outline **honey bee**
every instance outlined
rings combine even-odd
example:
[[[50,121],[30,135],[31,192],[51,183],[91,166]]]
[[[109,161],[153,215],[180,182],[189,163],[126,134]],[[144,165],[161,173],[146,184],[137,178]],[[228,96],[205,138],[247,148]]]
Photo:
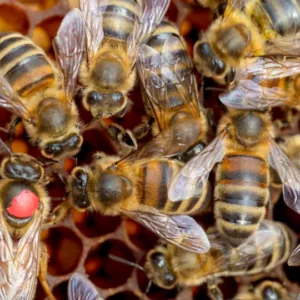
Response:
[[[259,229],[243,244],[236,248],[231,247],[231,245],[216,232],[208,234],[211,245],[209,252],[205,253],[191,253],[170,244],[163,246],[158,246],[147,253],[144,269],[150,280],[160,287],[166,289],[171,289],[178,285],[186,287],[191,286],[196,286],[207,283],[210,294],[216,297],[212,299],[223,299],[221,290],[215,285],[215,280],[220,277],[248,275],[263,272],[268,272],[286,261],[291,252],[296,236],[287,226],[281,223],[269,221],[262,221],[259,226]]]
[[[86,50],[86,59],[83,61],[80,72],[80,81],[84,87],[83,94],[83,105],[95,117],[107,118],[114,115],[123,116],[130,107],[130,103],[127,98],[127,94],[134,86],[136,74],[135,69],[135,64],[138,50],[140,43],[152,33],[163,17],[169,5],[170,0],[153,0],[137,1],[125,0],[127,1],[103,0],[80,0],[80,9],[85,20]]]
[[[255,287],[253,291],[252,291],[247,288],[246,290],[243,286],[233,300],[288,300],[297,299],[295,298],[290,296],[286,288],[281,283],[274,281],[268,280],[264,280]]]
[[[144,99],[146,110],[150,116],[154,115],[156,122],[152,126],[153,135],[176,124],[182,124],[182,135],[185,136],[185,129],[184,122],[192,118],[197,120],[194,130],[194,137],[187,146],[192,145],[199,141],[205,143],[207,136],[207,120],[200,102],[197,87],[196,79],[193,73],[193,64],[187,52],[185,43],[179,32],[177,27],[168,21],[162,21],[150,38],[143,44],[140,47],[137,65],[138,74],[144,90]]]
[[[77,167],[73,170],[68,180],[68,187],[72,207],[83,210],[88,209],[100,212],[105,215],[118,215],[122,214],[140,223],[161,237],[187,250],[198,252],[207,251],[209,247],[206,235],[200,226],[190,217],[186,215],[200,211],[205,208],[209,200],[209,191],[206,185],[200,198],[187,198],[177,203],[170,202],[167,196],[169,184],[179,170],[183,166],[182,162],[168,158],[169,153],[176,154],[180,148],[185,148],[183,142],[188,136],[177,135],[176,130],[182,125],[177,125],[161,133],[142,148],[123,159],[113,156],[107,156],[101,153],[96,154],[92,166]],[[193,130],[188,131],[193,135]],[[194,124],[190,123],[192,129]]]
[[[298,57],[300,53],[299,44],[300,30],[300,7],[298,2],[293,1],[269,0],[265,1],[247,0],[229,0],[223,14],[215,20],[202,39],[195,44],[194,51],[194,59],[198,71],[222,84],[236,83],[231,87],[236,93],[228,93],[220,99],[223,103],[234,108],[256,109],[258,105],[266,106],[270,105],[275,106],[286,104],[290,105],[299,104],[299,74],[300,66]],[[259,67],[270,75],[267,85],[258,80],[259,76],[255,76]],[[254,73],[254,79],[246,78]],[[224,7],[224,2],[219,5]],[[248,76],[241,78],[241,75]]]
[[[83,45],[84,40],[82,32],[84,24],[79,11],[75,9],[67,14],[54,40],[54,46],[59,69],[54,65],[41,48],[35,45],[32,40],[18,33],[1,33],[0,38],[0,106],[5,108],[22,118],[25,127],[32,142],[38,145],[44,157],[51,159],[59,159],[67,155],[74,155],[79,151],[83,141],[80,131],[77,108],[73,100],[77,76],[83,52],[79,50]]]
[[[288,206],[300,213],[300,172],[287,157],[273,139],[272,127],[269,112],[231,110],[220,120],[218,128],[218,135],[211,143],[192,159],[177,173],[170,186],[168,194],[170,201],[179,201],[183,199],[201,196],[201,183],[206,181],[215,164],[219,163],[216,173],[216,184],[214,193],[215,199],[214,211],[217,227],[222,236],[233,246],[237,246],[244,242],[258,228],[260,221],[265,217],[266,205],[269,199],[269,181],[270,165],[277,171],[283,185],[284,200]]]
[[[99,294],[97,290],[90,280],[89,280],[84,276],[78,273],[74,273],[71,277],[68,286],[68,300],[75,300],[88,299],[99,300],[103,300],[103,299]]]
[[[50,290],[46,280],[48,258],[47,253],[47,248],[40,243],[40,230],[49,213],[50,205],[50,200],[44,186],[45,180],[44,170],[41,164],[32,157],[26,154],[13,154],[7,147],[1,139],[1,152],[5,152],[9,156],[4,158],[1,164],[1,175],[2,179],[0,183],[1,214],[0,223],[0,267],[2,280],[0,284],[0,299],[34,299],[35,295],[36,285],[38,276],[50,300],[55,299]]]

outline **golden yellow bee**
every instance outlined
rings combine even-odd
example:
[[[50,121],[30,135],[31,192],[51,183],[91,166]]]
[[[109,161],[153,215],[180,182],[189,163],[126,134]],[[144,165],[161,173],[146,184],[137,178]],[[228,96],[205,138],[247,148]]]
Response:
[[[194,49],[194,58],[197,69],[207,77],[212,77],[218,82],[223,84],[234,83],[230,88],[233,92],[228,92],[219,99],[226,105],[240,109],[254,109],[273,106],[286,105],[299,105],[299,77],[300,63],[299,59],[300,53],[300,7],[298,2],[294,1],[269,0],[265,1],[255,0],[228,0],[224,13],[214,21],[201,40],[196,43]],[[224,7],[224,2],[219,5]]]
[[[107,118],[113,115],[123,116],[130,107],[130,102],[127,97],[128,92],[133,88],[136,76],[135,65],[138,49],[142,41],[148,37],[155,29],[162,19],[169,5],[170,0],[156,0],[134,1],[127,0],[123,1],[117,0],[80,0],[80,10],[85,21],[85,34],[86,42],[85,46],[86,56],[82,64],[80,72],[80,81],[84,87],[83,92],[83,105],[95,117]]]
[[[71,203],[75,208],[84,210],[88,209],[100,212],[105,215],[125,215],[140,223],[153,231],[159,236],[189,251],[200,252],[208,250],[209,244],[206,235],[201,227],[188,215],[203,210],[207,205],[210,199],[210,194],[207,186],[204,187],[201,196],[196,198],[188,198],[176,203],[170,202],[167,195],[169,185],[183,165],[180,161],[168,158],[168,156],[181,153],[179,149],[187,149],[182,142],[182,137],[176,133],[182,126],[179,124],[163,131],[145,146],[124,159],[99,153],[95,155],[94,161],[91,166],[76,167],[68,180],[68,188],[70,195]],[[194,128],[193,118],[189,128]],[[194,135],[191,129],[189,134]]]
[[[196,286],[207,283],[210,293],[216,297],[212,299],[223,299],[221,292],[215,283],[215,279],[219,277],[248,275],[259,273],[263,271],[268,272],[277,266],[285,262],[290,254],[296,239],[296,235],[285,225],[281,223],[269,221],[263,221],[256,232],[248,241],[236,248],[234,248],[216,232],[211,233],[208,235],[211,246],[210,252],[204,253],[191,253],[170,244],[166,246],[159,246],[148,252],[146,258],[146,262],[144,268],[150,280],[160,287],[167,289],[171,289],[177,286]]]
[[[193,64],[187,52],[185,43],[176,26],[168,21],[162,21],[151,36],[140,48],[137,64],[137,68],[142,87],[146,110],[150,116],[154,116],[156,121],[152,126],[152,130],[154,135],[176,124],[182,124],[182,130],[182,139],[186,135],[185,130],[185,121],[195,119],[194,135],[191,140],[185,140],[187,148],[194,145],[198,142],[206,143],[208,126],[206,117],[198,94],[196,78],[193,73]]]
[[[59,159],[65,156],[77,154],[83,141],[79,124],[77,108],[73,100],[76,85],[76,81],[83,53],[81,50],[84,42],[83,29],[84,23],[79,12],[76,9],[67,14],[54,40],[54,46],[59,69],[54,65],[41,48],[35,45],[32,40],[18,33],[1,33],[0,40],[0,106],[9,110],[21,118],[32,143],[37,144],[45,157],[52,159]]]
[[[216,175],[216,184],[214,193],[215,199],[214,211],[216,220],[216,226],[223,237],[233,246],[238,246],[247,240],[258,227],[266,212],[266,205],[269,200],[270,166],[277,171],[282,182],[285,203],[295,211],[300,212],[300,172],[292,163],[273,139],[273,130],[269,112],[245,111],[231,109],[220,121],[218,128],[219,135],[205,148],[182,168],[175,177],[171,184],[168,195],[170,200],[175,202],[183,199],[200,196],[202,192],[201,184],[206,181],[215,164],[218,164]]]

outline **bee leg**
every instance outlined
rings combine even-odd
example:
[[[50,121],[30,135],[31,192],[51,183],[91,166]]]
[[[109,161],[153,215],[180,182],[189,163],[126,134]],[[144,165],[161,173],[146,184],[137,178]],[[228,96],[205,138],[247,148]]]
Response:
[[[41,247],[41,253],[40,264],[39,275],[38,277],[41,284],[49,300],[56,300],[53,294],[52,293],[46,278],[47,278],[48,257],[47,249],[45,245],[42,244]]]
[[[71,205],[68,200],[65,200],[62,202],[56,207],[53,210],[49,215],[49,216],[46,222],[46,225],[51,225],[56,224],[62,220],[67,216],[70,211],[72,206]]]
[[[131,130],[126,129],[126,130],[121,126],[115,123],[113,123],[108,126],[108,131],[111,137],[115,140],[119,142],[121,146],[127,148],[135,150],[137,149],[137,143],[136,139],[134,135]]]
[[[273,220],[273,205],[270,194],[269,196],[268,207],[268,215],[267,213],[268,219]]]
[[[218,286],[216,281],[215,278],[210,278],[209,280],[208,278],[207,284],[209,297],[213,300],[224,300],[223,295],[221,291]]]
[[[151,128],[153,123],[154,123],[154,118],[144,117],[143,116],[142,123],[134,127],[133,131],[132,131],[134,136],[137,140],[141,139],[146,136]]]

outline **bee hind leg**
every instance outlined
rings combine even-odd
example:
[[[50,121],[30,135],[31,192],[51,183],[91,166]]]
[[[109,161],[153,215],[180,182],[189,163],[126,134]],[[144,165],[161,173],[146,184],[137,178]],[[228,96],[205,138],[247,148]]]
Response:
[[[41,245],[41,255],[40,264],[39,275],[38,277],[41,284],[49,300],[56,300],[56,299],[53,294],[47,281],[47,274],[48,260],[48,256],[47,249],[45,245]]]

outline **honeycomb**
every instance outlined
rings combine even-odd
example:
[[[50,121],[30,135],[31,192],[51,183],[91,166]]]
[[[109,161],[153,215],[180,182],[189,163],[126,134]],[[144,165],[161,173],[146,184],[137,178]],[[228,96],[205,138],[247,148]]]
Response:
[[[57,299],[67,299],[67,283],[73,272],[87,274],[104,298],[109,300],[124,299],[137,299],[141,297],[158,300],[163,299],[208,299],[207,289],[205,285],[193,288],[165,290],[153,285],[147,295],[144,294],[148,284],[148,280],[145,274],[136,268],[120,263],[109,258],[110,253],[132,262],[136,262],[143,266],[146,252],[155,246],[158,241],[156,236],[133,221],[120,217],[107,217],[93,213],[83,213],[73,210],[64,221],[45,229],[42,233],[42,240],[47,245],[49,257],[48,268],[48,281],[51,289]],[[51,41],[55,35],[63,17],[69,9],[69,3],[74,7],[77,0],[66,1],[62,0],[0,0],[0,31],[17,31],[32,37],[35,42],[44,49],[49,56],[53,58],[53,51]],[[201,31],[208,27],[212,19],[212,15],[210,11],[196,5],[193,0],[172,0],[167,16],[171,21],[176,22],[187,43],[188,51],[192,55],[192,48]],[[254,285],[264,278],[280,277],[289,290],[296,293],[300,293],[299,278],[300,268],[284,266],[271,274],[259,274],[255,276],[242,276],[238,278],[229,277],[220,279],[220,287],[224,295],[224,299],[232,299],[240,286]],[[91,162],[92,154],[97,151],[104,151],[110,155],[116,152],[115,144],[110,140],[106,132],[90,130],[84,134],[84,143],[76,161],[71,159],[65,160],[64,165],[67,172],[71,171],[74,166]],[[273,216],[275,220],[284,222],[300,235],[300,225],[299,216],[287,207],[283,202],[280,189],[272,188]],[[121,125],[130,129],[139,124],[145,114],[138,85],[130,96],[134,103],[133,108],[122,120],[115,120]],[[22,124],[18,124],[13,139],[9,141],[13,152],[24,152],[40,158],[39,152],[28,143]],[[217,102],[218,90],[205,91],[204,105],[208,108],[208,112],[213,111],[213,129],[223,112],[223,107]],[[56,207],[66,195],[64,183],[55,174],[48,188],[53,203],[52,207]],[[195,217],[206,229],[214,223],[211,212]],[[10,114],[1,108],[1,119],[0,126],[5,127],[11,118]],[[295,114],[295,128],[284,129],[280,134],[284,135],[298,132],[299,120]],[[80,116],[84,123],[90,121],[91,117],[81,106],[77,100],[80,111]],[[41,300],[46,298],[44,291],[38,282],[36,299]],[[284,118],[284,112],[279,109],[274,111],[274,119],[279,120]],[[205,85],[215,87],[214,83],[208,80]],[[7,140],[6,134],[0,131],[1,138]],[[95,134],[100,137],[95,142]]]

